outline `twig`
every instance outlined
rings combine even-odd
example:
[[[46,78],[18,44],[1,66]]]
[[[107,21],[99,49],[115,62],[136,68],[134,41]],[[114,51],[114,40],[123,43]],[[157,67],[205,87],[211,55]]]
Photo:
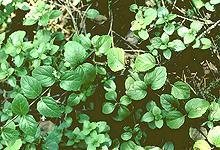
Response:
[[[137,49],[139,49],[139,47],[135,46],[137,45],[132,44],[129,42],[122,36],[113,30],[112,31],[112,32],[123,40],[130,45],[136,48]]]
[[[128,52],[137,53],[135,52],[141,53],[145,53],[147,51],[136,49],[132,49],[128,50],[124,50],[124,52]]]
[[[219,20],[216,22],[211,26],[207,29],[201,34],[196,38],[199,39],[205,35],[217,26],[220,22],[220,20]]]
[[[69,0],[66,0],[67,6],[64,6],[71,17],[71,18],[73,25],[74,28],[76,33],[79,34],[78,28],[74,17],[70,9],[70,7]]]
[[[29,107],[33,105],[37,100],[47,92],[50,88],[48,88],[39,96],[30,104],[29,103]],[[17,115],[15,116],[4,125],[3,128],[5,127],[17,118],[19,115]]]
[[[172,9],[173,10],[176,4],[177,0],[175,0],[173,4]]]

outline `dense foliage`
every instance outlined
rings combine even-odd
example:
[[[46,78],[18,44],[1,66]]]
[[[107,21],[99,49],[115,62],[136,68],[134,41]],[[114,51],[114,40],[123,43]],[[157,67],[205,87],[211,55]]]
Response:
[[[108,18],[95,8],[96,1],[88,0],[84,1],[78,0],[67,1],[13,0],[0,0],[0,26],[0,85],[1,103],[0,116],[1,124],[0,149],[11,150],[23,149],[27,150],[44,149],[84,149],[93,150],[97,149],[144,150],[173,150],[175,146],[170,140],[164,141],[155,146],[149,144],[148,128],[153,131],[168,127],[173,131],[181,128],[187,123],[189,127],[186,131],[195,142],[188,146],[195,150],[209,150],[215,148],[220,148],[220,99],[219,94],[212,94],[212,89],[219,91],[220,81],[218,69],[212,63],[213,80],[204,87],[199,89],[183,73],[183,77],[173,75],[166,64],[184,51],[189,50],[207,51],[218,58],[216,65],[220,65],[219,48],[215,43],[217,37],[209,34],[214,29],[219,27],[220,21],[203,16],[202,12],[211,15],[216,13],[215,9],[220,5],[220,0],[195,0],[189,1],[183,0],[179,1],[169,0],[146,0],[142,5],[132,4],[129,9],[134,15],[130,28],[131,41],[126,41],[130,49],[126,49],[117,45],[113,29],[113,15],[112,6],[115,1],[108,0]],[[107,22],[109,17],[110,31],[101,35],[93,35],[92,29],[87,28],[86,24],[95,24],[96,28]],[[122,122],[122,130],[113,131],[114,122]],[[97,112],[107,117],[102,119],[96,118]],[[189,9],[177,7],[179,3],[186,6],[190,5]],[[20,26],[18,22],[22,22],[19,29],[13,30],[13,24]],[[190,124],[189,120],[193,122],[199,122],[197,127]],[[112,136],[112,132],[117,132],[117,137]],[[144,45],[143,51],[139,46]],[[20,19],[16,17],[22,14]]]

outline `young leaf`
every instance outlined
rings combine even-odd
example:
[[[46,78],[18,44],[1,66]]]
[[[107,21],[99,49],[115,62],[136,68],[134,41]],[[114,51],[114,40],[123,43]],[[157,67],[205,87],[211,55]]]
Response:
[[[134,69],[139,72],[143,72],[147,71],[151,69],[156,65],[156,61],[154,57],[155,56],[153,56],[149,53],[145,53],[147,54],[142,54],[137,56],[136,61],[135,59]]]
[[[32,71],[32,76],[39,81],[42,85],[42,86],[47,87],[52,86],[55,82],[55,77],[53,73],[55,72],[55,69],[53,67],[49,66],[40,66],[36,68]]]
[[[112,48],[108,51],[107,55],[107,59],[108,65],[112,71],[116,72],[120,70],[124,69],[125,63],[125,57],[124,50],[120,48]]]
[[[63,110],[61,106],[58,104],[57,103],[52,97],[42,97],[40,101],[37,104],[37,109],[40,114],[46,117],[57,118],[59,118],[62,114]]]
[[[20,115],[26,115],[29,111],[29,105],[27,100],[23,95],[19,94],[17,94],[12,103],[12,110],[15,114]]]
[[[203,99],[198,98],[194,98],[190,100],[186,103],[185,108],[186,112],[188,113],[188,117],[191,118],[198,118],[202,116],[207,110],[208,109],[210,104],[209,103],[209,102]]]
[[[181,100],[182,99],[188,99],[190,96],[190,89],[189,85],[188,85],[185,83],[181,81],[177,81],[177,83],[176,81],[172,87],[171,92],[171,93],[174,97]]]
[[[30,99],[34,99],[38,97],[41,93],[42,92],[42,88],[40,82],[36,79],[30,76],[23,76],[20,81],[21,87],[22,90],[25,96]]]

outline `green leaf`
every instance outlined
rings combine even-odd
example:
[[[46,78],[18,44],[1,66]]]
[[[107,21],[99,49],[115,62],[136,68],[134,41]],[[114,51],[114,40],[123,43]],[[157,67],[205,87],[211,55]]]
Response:
[[[211,129],[210,130],[208,133],[207,138],[209,142],[219,148],[220,148],[220,126],[217,126]]]
[[[51,97],[42,97],[40,101],[37,104],[37,109],[40,114],[46,117],[57,118],[59,118],[62,114],[63,110],[61,106]]]
[[[0,34],[0,47],[1,49],[1,44],[2,44],[5,38],[5,32],[4,32]]]
[[[175,29],[175,25],[171,23],[169,23],[165,25],[163,29],[168,35],[172,35],[174,33]]]
[[[111,47],[112,43],[113,40],[111,36],[107,35],[105,35],[99,36],[97,35],[92,38],[92,43],[93,45],[97,50],[96,54],[107,54],[107,53]]]
[[[7,127],[3,128],[2,128],[1,132],[1,136],[4,141],[10,146],[14,144],[18,138],[19,136],[19,132],[17,130]]]
[[[166,116],[166,123],[169,128],[173,129],[177,129],[179,128],[184,124],[185,118],[181,112],[177,111],[169,111]]]
[[[210,4],[215,5],[220,3],[220,0],[210,0]]]
[[[136,12],[136,11],[138,8],[137,4],[131,4],[129,8],[130,11],[132,12]]]
[[[104,84],[104,89],[107,91],[115,91],[116,89],[116,85],[114,81],[109,79],[110,80],[105,81]]]
[[[108,100],[113,100],[113,101],[117,99],[117,93],[114,91],[110,91],[105,94],[105,99]]]
[[[20,150],[20,149],[22,145],[22,141],[23,140],[20,139],[16,140],[14,144],[5,148],[4,150]]]
[[[162,128],[163,124],[163,120],[162,119],[160,120],[155,120],[155,126],[158,128]]]
[[[194,98],[190,100],[186,103],[185,108],[186,112],[188,113],[188,117],[191,118],[198,118],[202,116],[208,109],[210,105],[209,102],[203,99],[198,98]]]
[[[162,41],[160,37],[155,37],[150,40],[150,41],[153,47],[153,48],[158,49],[159,49],[162,44]]]
[[[29,135],[34,136],[36,134],[37,130],[38,124],[32,115],[25,115],[27,116],[22,116],[20,121],[19,124],[20,129],[26,134]]]
[[[160,102],[163,108],[167,111],[171,111],[177,109],[175,108],[179,106],[179,101],[171,95],[167,94],[162,94],[160,97]]]
[[[112,71],[116,72],[120,70],[124,69],[125,65],[125,57],[124,50],[120,48],[112,48],[108,51],[107,55],[107,59],[108,65]]]
[[[182,41],[178,39],[174,40],[173,41],[168,43],[168,47],[174,50],[175,51],[179,52],[180,51],[184,50],[186,47]]]
[[[215,11],[214,5],[211,5],[210,2],[206,2],[205,4],[205,8],[210,11],[213,12]]]
[[[122,140],[127,141],[131,139],[132,137],[132,133],[130,132],[125,132],[121,134],[121,136]]]
[[[139,72],[145,72],[151,69],[156,65],[156,61],[154,57],[155,56],[153,56],[149,53],[145,53],[147,54],[142,54],[137,56],[136,61],[135,59],[134,69]]]
[[[50,12],[49,19],[55,19],[62,15],[62,11],[58,10],[53,10],[51,11]]]
[[[69,96],[67,100],[67,104],[70,106],[75,106],[79,104],[81,100],[82,101],[85,101],[86,99],[86,97],[84,93],[76,94],[77,93],[73,93],[70,95]]]
[[[102,113],[106,114],[110,114],[114,111],[115,107],[115,105],[109,102],[108,102],[104,103],[104,105],[102,107]]]
[[[158,106],[154,106],[152,110],[153,115],[156,116],[161,114],[161,110]]]
[[[189,31],[190,30],[186,27],[183,26],[181,27],[177,30],[177,32],[180,37],[184,37]]]
[[[154,119],[154,115],[150,112],[148,112],[144,114],[141,119],[142,122],[147,122],[148,123],[153,121]]]
[[[14,64],[18,67],[20,67],[23,63],[25,58],[24,57],[22,54],[20,54],[14,57]]]
[[[195,32],[197,32],[201,30],[204,24],[205,23],[203,23],[199,21],[194,21],[190,24],[190,28]]]
[[[16,87],[16,78],[14,76],[10,76],[7,81],[10,86],[15,87]]]
[[[67,71],[62,74],[61,77],[60,87],[65,90],[68,91],[76,91],[80,90],[81,86],[88,86],[95,80],[96,76],[96,71],[95,67],[91,64],[89,63],[85,63],[79,66],[74,70]]]
[[[121,108],[120,106],[117,112],[117,116],[113,118],[115,119],[114,120],[118,121],[122,121],[123,120],[130,115],[130,112],[128,108],[122,105]]]
[[[19,94],[17,94],[12,103],[12,109],[13,113],[14,113],[18,115],[26,115],[29,111],[29,104],[27,100],[23,95]]]
[[[165,83],[167,78],[167,71],[165,67],[161,66],[160,67],[156,67],[153,72],[147,73],[144,77],[144,81],[147,85],[150,84],[151,84],[151,89],[156,90],[160,89]]]
[[[30,99],[34,99],[38,97],[41,93],[42,92],[42,88],[40,82],[36,79],[30,76],[23,76],[20,81],[21,87],[22,90],[25,96]]]
[[[100,15],[99,11],[98,11],[95,9],[89,9],[86,13],[86,17],[93,20],[99,15]]]
[[[207,49],[211,47],[212,45],[212,43],[210,39],[206,38],[201,38],[200,40],[203,45],[201,49]]]
[[[166,142],[163,146],[163,148],[161,149],[166,150],[174,150],[174,146],[172,142]]]
[[[127,141],[129,142],[125,142],[120,145],[120,150],[144,150],[144,148],[141,148],[143,147],[137,145],[132,141]]]
[[[148,30],[142,30],[138,31],[138,33],[139,37],[143,40],[147,40],[149,36],[148,32],[146,31]]]
[[[169,60],[171,58],[172,54],[171,50],[167,49],[168,50],[163,51],[163,56],[167,59]]]
[[[85,61],[85,60],[87,57],[87,53],[85,49],[82,45],[77,42],[73,41],[71,41],[67,42],[64,46],[64,57],[67,62],[68,62],[74,67]]]
[[[144,14],[145,20],[149,20],[148,24],[145,24],[148,25],[151,23],[152,23],[152,21],[156,19],[157,15],[157,10],[153,8],[147,8],[144,10]]]
[[[167,44],[169,41],[169,35],[165,32],[161,35],[161,39],[164,44]]]
[[[52,86],[55,82],[55,77],[53,73],[55,72],[55,69],[53,67],[49,66],[40,66],[36,68],[32,71],[32,76],[40,82],[42,86],[47,87]]]
[[[197,150],[211,150],[212,149],[207,141],[203,140],[198,140],[198,142],[197,140],[193,146],[193,149],[195,150],[199,149]]]
[[[171,93],[174,97],[181,100],[182,99],[188,99],[190,96],[190,89],[189,85],[181,81],[177,81],[177,83],[176,81],[172,87],[171,92]]]
[[[126,95],[125,95],[121,97],[120,100],[120,104],[127,106],[132,103],[132,100]]]
[[[195,39],[196,38],[194,34],[188,33],[186,33],[184,37],[184,44],[188,44],[192,43]]]
[[[147,87],[145,83],[146,82],[140,81],[136,81],[129,87],[130,88],[126,90],[126,93],[131,99],[136,100],[140,100],[146,97],[147,93]]]
[[[197,9],[199,9],[203,7],[204,5],[203,1],[201,0],[192,0],[193,3]]]
[[[167,16],[169,13],[168,9],[165,7],[159,7],[157,11],[158,12],[158,16],[159,18]]]
[[[13,45],[16,46],[17,46],[21,45],[26,34],[26,32],[24,31],[15,31],[17,32],[13,32],[9,37],[10,38]]]

